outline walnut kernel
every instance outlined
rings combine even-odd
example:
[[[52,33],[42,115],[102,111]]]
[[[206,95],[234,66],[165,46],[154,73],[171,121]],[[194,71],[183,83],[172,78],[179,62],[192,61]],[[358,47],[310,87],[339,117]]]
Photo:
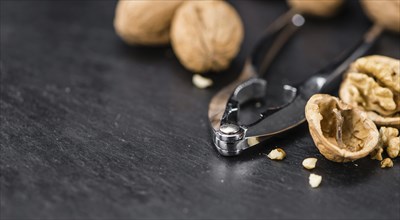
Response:
[[[309,183],[312,188],[317,188],[320,184],[322,180],[322,176],[311,173],[309,177]]]
[[[381,168],[389,168],[393,167],[393,161],[389,158],[385,158],[385,159],[381,161]]]
[[[390,138],[394,137],[399,136],[399,132],[398,129],[390,127],[382,127],[379,129],[380,135],[380,137],[383,145],[386,146],[387,146]]]
[[[303,167],[309,170],[314,169],[316,165],[317,161],[317,158],[307,158],[305,159],[304,159],[302,163]]]
[[[370,119],[374,121],[377,125],[384,126],[400,126],[400,60],[393,59],[388,57],[374,55],[357,59],[351,66],[340,87],[339,94],[340,98],[346,103],[365,111]]]
[[[286,156],[286,154],[284,150],[280,148],[277,148],[273,150],[266,156],[272,160],[283,160]]]
[[[209,87],[213,84],[213,81],[211,79],[207,78],[204,77],[198,74],[194,74],[196,75],[193,75],[192,82],[197,88],[203,89]]]
[[[390,138],[388,142],[388,147],[387,145],[386,151],[389,157],[391,158],[395,158],[400,155],[400,137],[392,137],[394,138]]]
[[[381,147],[374,149],[370,154],[371,159],[382,161],[383,159],[382,155],[383,151],[384,151],[382,147]]]

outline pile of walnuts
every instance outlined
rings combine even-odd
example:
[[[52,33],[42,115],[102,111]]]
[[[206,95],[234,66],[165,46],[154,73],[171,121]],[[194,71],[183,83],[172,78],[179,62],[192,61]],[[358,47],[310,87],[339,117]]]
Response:
[[[239,51],[244,34],[242,22],[238,14],[233,7],[224,1],[211,0],[207,1],[161,0],[154,0],[150,1],[140,0],[134,1],[124,0],[120,0],[117,5],[114,23],[115,29],[118,35],[128,44],[141,45],[163,45],[171,43],[173,49],[180,62],[188,69],[196,73],[204,73],[210,71],[218,71],[226,69]]]
[[[341,100],[330,95],[318,94],[311,97],[306,106],[306,117],[309,124],[310,132],[316,145],[319,150],[326,158],[336,162],[342,162],[353,161],[366,156],[370,154],[373,159],[381,160],[381,168],[394,166],[391,159],[400,156],[400,140],[398,128],[400,127],[400,60],[375,55],[357,59],[350,67],[340,87],[339,94]],[[388,158],[384,159],[382,155],[385,150]]]

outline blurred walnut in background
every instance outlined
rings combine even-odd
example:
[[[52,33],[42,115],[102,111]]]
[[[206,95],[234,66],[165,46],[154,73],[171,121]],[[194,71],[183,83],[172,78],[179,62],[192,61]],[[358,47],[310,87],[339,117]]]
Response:
[[[301,13],[303,13],[314,16],[327,17],[333,16],[338,10],[342,5],[344,1],[342,0],[287,0],[288,4],[297,11]]]
[[[400,32],[400,0],[361,0],[361,3],[366,13],[373,21],[391,31]]]
[[[171,21],[176,10],[184,0],[166,0],[168,1],[160,0],[120,0],[117,5],[114,23],[115,29],[117,33],[127,44],[157,45],[169,44],[170,40],[170,29]]]
[[[228,2],[215,0],[197,1],[171,0],[120,0],[117,5],[114,23],[115,29],[118,35],[128,44],[152,45],[160,45],[172,43],[173,50],[183,66],[196,73],[202,73],[210,71],[220,71],[227,68],[232,60],[239,52],[244,33],[242,21],[234,8]]]
[[[241,19],[235,9],[225,1],[187,1],[178,9],[172,23],[171,32],[171,40],[174,51],[181,63],[188,69],[197,73],[203,73],[209,71],[219,71],[227,68],[232,60],[239,52],[244,33]]]

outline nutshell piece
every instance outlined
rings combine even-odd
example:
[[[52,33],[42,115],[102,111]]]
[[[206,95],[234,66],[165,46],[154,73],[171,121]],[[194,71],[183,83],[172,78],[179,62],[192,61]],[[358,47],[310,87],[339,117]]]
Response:
[[[334,15],[335,15],[338,10],[342,5],[344,1],[342,0],[291,0],[287,0],[288,4],[296,10],[302,13],[303,13],[315,16],[326,17],[330,17]]]
[[[370,19],[388,29],[396,32],[400,32],[400,1],[396,0],[360,0],[366,14],[370,17]]]
[[[375,55],[357,59],[351,66],[340,87],[339,94],[340,97],[344,102],[361,109],[367,113],[368,117],[378,125],[383,126],[391,126],[400,127],[400,60],[393,59],[388,57]]]
[[[309,183],[312,188],[317,188],[320,184],[322,180],[322,176],[311,173],[309,177]]]
[[[284,150],[280,148],[277,148],[273,150],[266,156],[272,160],[283,160],[286,156],[286,154]]]
[[[381,168],[390,168],[394,166],[392,165],[394,165],[392,160],[389,158],[384,158],[386,159],[382,160],[380,164],[381,164]]]
[[[186,68],[196,73],[202,73],[210,71],[220,71],[226,69],[229,65],[231,61],[239,52],[244,33],[242,22],[238,14],[233,7],[224,1],[187,1],[177,10],[172,23],[171,32],[171,40],[173,49],[179,60]]]
[[[126,43],[130,44],[153,45],[159,45],[168,44],[170,41],[170,29],[171,21],[176,10],[183,2],[183,0],[170,0],[166,1],[160,0],[151,0],[153,1],[139,0],[132,1],[126,0],[121,0],[117,3],[114,21],[114,25],[116,32]]]
[[[321,153],[329,160],[337,162],[347,162],[356,160],[366,156],[374,150],[379,145],[379,132],[373,122],[369,119],[365,113],[342,102],[337,98],[329,95],[321,94],[316,94],[311,97],[307,103],[305,109],[306,118],[308,122],[309,129],[314,142]]]
[[[307,158],[305,159],[304,159],[302,163],[303,167],[309,170],[314,169],[316,165],[317,161],[317,158]]]

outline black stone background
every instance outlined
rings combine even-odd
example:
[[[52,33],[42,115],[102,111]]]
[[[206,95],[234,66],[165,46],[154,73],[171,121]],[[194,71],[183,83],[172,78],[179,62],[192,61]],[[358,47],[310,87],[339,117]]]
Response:
[[[71,1],[21,0],[13,1],[1,0],[1,44],[0,153],[1,219],[94,219],[225,218],[242,219],[271,218],[294,219],[345,219],[349,218],[376,219],[400,219],[400,161],[396,159],[393,169],[381,170],[378,162],[367,158],[352,163],[340,164],[331,162],[322,157],[315,147],[305,124],[284,135],[273,139],[239,157],[227,158],[219,156],[211,145],[207,117],[208,102],[213,95],[237,76],[247,55],[264,28],[288,9],[283,1],[231,1],[243,19],[246,34],[241,52],[229,70],[214,76],[216,86],[207,90],[199,90],[191,85],[192,74],[180,65],[170,47],[128,47],[115,35],[112,24],[116,1]],[[356,43],[371,24],[363,14],[357,1],[348,1],[338,18],[325,20],[311,19],[279,57],[268,78],[272,82],[300,82]],[[400,58],[398,36],[386,33],[375,47],[374,53]],[[319,158],[318,165],[314,172],[324,177],[320,188],[311,189],[308,184],[309,171],[302,168],[301,161],[310,155]],[[271,161],[264,156],[275,146],[283,147],[289,156],[282,162]]]

